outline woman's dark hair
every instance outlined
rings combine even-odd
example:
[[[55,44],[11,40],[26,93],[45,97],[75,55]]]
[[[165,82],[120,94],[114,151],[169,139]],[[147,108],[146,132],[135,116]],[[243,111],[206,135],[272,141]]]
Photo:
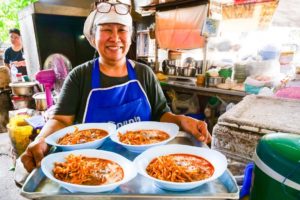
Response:
[[[20,35],[20,30],[16,28],[13,28],[9,30],[9,34],[14,33],[19,35],[20,37],[21,33]]]

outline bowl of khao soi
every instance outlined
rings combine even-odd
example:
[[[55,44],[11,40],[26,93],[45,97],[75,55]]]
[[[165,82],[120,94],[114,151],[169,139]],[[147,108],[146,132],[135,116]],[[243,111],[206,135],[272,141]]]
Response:
[[[42,171],[48,178],[57,183],[71,192],[88,192],[90,193],[112,191],[120,185],[132,180],[137,174],[137,170],[131,161],[120,155],[113,152],[93,149],[81,149],[83,150],[78,150],[56,153],[48,155],[42,160],[41,165]]]
[[[113,134],[109,137],[115,142],[121,145],[131,152],[140,153],[144,151],[149,148],[156,146],[163,145],[169,142],[176,137],[179,131],[179,127],[175,124],[171,123],[160,122],[148,121],[141,122],[137,122],[128,124],[121,127],[116,130],[115,134]]]
[[[217,151],[207,148],[175,144],[168,144],[166,145],[152,148],[145,151],[135,158],[134,163],[137,168],[138,173],[151,180],[160,188],[173,191],[183,191],[192,189],[200,186],[203,184],[214,180],[221,176],[227,168],[227,161],[224,155]]]
[[[84,124],[78,124],[66,127],[55,132],[47,137],[45,141],[47,144],[55,146],[64,151],[67,151],[79,149],[94,149],[99,148],[110,135],[115,133],[116,127],[113,123],[86,123]]]

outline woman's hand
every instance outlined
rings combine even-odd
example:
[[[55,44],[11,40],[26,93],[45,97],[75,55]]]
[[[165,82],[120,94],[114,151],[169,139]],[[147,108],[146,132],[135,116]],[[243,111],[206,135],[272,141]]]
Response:
[[[180,125],[183,130],[187,132],[192,134],[195,138],[202,142],[209,143],[211,142],[211,136],[207,128],[207,126],[206,122],[199,120],[186,116],[182,116],[184,115],[180,116]]]
[[[28,172],[31,172],[34,168],[39,167],[40,167],[41,161],[49,151],[49,147],[45,142],[44,138],[40,138],[30,143],[26,150],[21,156],[21,160],[25,168]]]
[[[183,115],[177,115],[170,112],[167,112],[163,114],[160,119],[161,122],[168,122],[177,124],[182,130],[191,134],[198,140],[202,142],[204,142],[208,144],[211,142],[211,136],[209,132],[208,131],[206,122],[195,119],[194,118]]]
[[[50,118],[44,126],[40,133],[38,135],[36,139],[36,140],[29,144],[29,145],[26,150],[21,156],[21,160],[25,168],[28,172],[31,172],[34,168],[39,167],[40,167],[40,163],[43,158],[48,152],[50,148],[49,147],[45,142],[44,138],[61,129],[71,125],[74,121],[74,115],[66,116],[68,115],[55,115]]]

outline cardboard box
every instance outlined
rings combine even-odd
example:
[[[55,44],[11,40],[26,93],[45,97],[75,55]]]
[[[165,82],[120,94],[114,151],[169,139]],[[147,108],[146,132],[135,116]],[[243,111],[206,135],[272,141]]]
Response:
[[[252,3],[235,3],[232,1],[227,1],[227,4],[223,1],[217,0],[212,0],[211,2],[209,14],[211,18],[217,19],[221,20],[221,31],[235,31],[233,30],[242,31],[261,30],[266,28],[270,25],[271,21],[280,0],[264,1],[254,1],[256,2],[248,1],[243,1]]]

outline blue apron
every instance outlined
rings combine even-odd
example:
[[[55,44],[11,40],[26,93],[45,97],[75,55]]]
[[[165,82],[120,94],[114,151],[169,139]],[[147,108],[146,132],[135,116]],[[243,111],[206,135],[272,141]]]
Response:
[[[88,97],[83,120],[83,123],[100,122],[109,122],[114,123],[118,127],[122,126],[126,124],[135,122],[140,121],[151,121],[151,107],[148,99],[146,94],[138,80],[137,80],[135,72],[132,66],[128,60],[126,60],[129,81],[123,84],[118,85],[106,88],[101,88],[100,73],[99,63],[98,59],[96,59],[93,66],[92,73],[92,89]]]

